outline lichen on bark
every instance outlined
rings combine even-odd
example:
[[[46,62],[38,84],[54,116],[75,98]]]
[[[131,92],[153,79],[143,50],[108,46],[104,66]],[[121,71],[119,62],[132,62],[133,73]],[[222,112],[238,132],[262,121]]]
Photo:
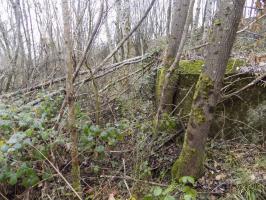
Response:
[[[191,114],[193,118],[194,121],[199,124],[203,123],[207,120],[206,119],[204,112],[202,108],[199,108],[195,106],[194,107],[192,110],[192,113]]]
[[[157,75],[155,88],[156,90],[156,104],[158,105],[160,100],[161,92],[163,85],[165,77],[166,71],[165,67],[161,67],[159,70],[158,68]]]
[[[214,85],[214,81],[207,75],[203,73],[202,72],[197,83],[193,99],[194,101],[197,100],[198,97],[204,97],[202,98],[207,99],[211,91],[212,89],[213,91]]]
[[[167,57],[163,62],[163,63],[160,69],[158,69],[157,74],[155,86],[155,93],[156,105],[158,106],[160,102],[161,98],[161,95],[165,79],[166,73],[167,75],[168,70],[172,64],[174,60],[175,59],[171,57]],[[175,84],[177,79],[178,73],[177,69],[176,72],[172,75],[170,79],[168,88],[166,96],[168,96],[168,93],[174,93],[176,89],[177,88],[173,87],[173,84]],[[173,104],[172,100],[169,100],[169,103]],[[170,91],[171,90],[173,91]]]

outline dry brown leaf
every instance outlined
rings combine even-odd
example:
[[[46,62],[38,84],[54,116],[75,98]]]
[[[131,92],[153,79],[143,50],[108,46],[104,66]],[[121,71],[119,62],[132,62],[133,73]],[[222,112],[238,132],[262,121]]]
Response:
[[[215,180],[220,181],[218,180],[222,180],[227,177],[226,176],[225,174],[220,174],[216,176],[215,179]]]
[[[256,180],[256,177],[253,173],[252,175],[251,173],[250,178],[252,181]]]
[[[111,193],[109,196],[108,200],[115,200],[114,195],[114,193]]]

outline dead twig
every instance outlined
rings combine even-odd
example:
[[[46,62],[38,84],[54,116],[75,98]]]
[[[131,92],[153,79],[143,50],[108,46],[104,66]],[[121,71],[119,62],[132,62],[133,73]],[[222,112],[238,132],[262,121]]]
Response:
[[[82,200],[81,196],[77,193],[77,192],[72,186],[66,179],[59,170],[43,153],[33,146],[31,145],[29,145],[33,148],[45,158],[45,159],[51,166],[56,172],[63,180],[72,191],[78,199]]]
[[[133,181],[138,182],[139,182],[152,185],[164,187],[168,187],[168,185],[160,183],[158,183],[151,181],[146,181],[138,179],[133,178],[129,176],[119,176],[105,175],[101,175],[100,178],[104,178],[119,179],[124,179]]]
[[[129,187],[125,178],[123,179],[123,180],[126,187],[128,191],[130,197],[131,199],[132,195]],[[125,177],[126,177],[126,168],[125,159],[122,160],[123,162],[124,176]]]
[[[261,75],[251,82],[237,91],[234,92],[223,96],[223,99],[227,99],[235,95],[236,95],[252,86],[256,85],[256,84],[266,77],[266,73]]]
[[[101,70],[103,66],[107,63],[109,59],[113,57],[115,54],[122,46],[132,35],[139,27],[145,19],[149,13],[154,4],[156,0],[152,0],[152,1],[149,6],[148,8],[141,19],[140,20],[135,26],[136,27],[133,27],[129,34],[124,37],[111,52],[107,57],[103,60],[95,71],[97,72]]]
[[[5,200],[10,200],[6,197],[5,197],[0,191],[0,196]]]
[[[266,15],[266,14],[264,14],[262,15],[250,23],[242,29],[238,31],[237,30],[237,34],[241,33],[247,30],[248,29],[254,24],[265,17]]]
[[[18,90],[17,91],[1,95],[0,98],[10,98],[21,94],[25,95],[26,92],[26,95],[31,93],[32,92],[40,89],[44,89],[48,87],[57,83],[59,83],[66,80],[66,77],[64,76],[52,80],[46,81],[36,85],[29,88],[25,88]],[[134,57],[126,60],[109,65],[104,67],[101,71],[107,71],[110,69],[112,69],[117,67],[121,68],[120,67],[128,65],[137,63],[143,61],[148,58],[154,55],[152,54],[144,54],[146,55]],[[89,73],[91,73],[87,70],[85,71],[79,72],[78,75],[85,75]],[[96,74],[95,71],[93,72],[94,76]],[[97,66],[96,66],[92,68],[97,68]]]

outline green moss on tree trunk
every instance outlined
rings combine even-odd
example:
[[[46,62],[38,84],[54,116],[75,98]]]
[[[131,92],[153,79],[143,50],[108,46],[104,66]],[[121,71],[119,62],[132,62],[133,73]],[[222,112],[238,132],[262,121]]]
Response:
[[[213,93],[214,87],[214,83],[210,77],[206,74],[202,73],[199,78],[196,87],[193,99],[193,104],[191,108],[191,112],[188,127],[186,133],[182,151],[178,159],[173,166],[172,171],[172,175],[173,179],[177,180],[183,176],[192,176],[198,178],[202,175],[203,171],[204,160],[205,154],[204,149],[204,145],[207,138],[205,131],[207,132],[210,127],[210,123],[209,119],[212,114],[211,110],[212,106],[209,102],[209,96]]]
[[[209,79],[211,78],[209,77],[203,73],[202,72],[197,83],[195,91],[193,98],[194,102],[195,101],[199,98],[207,99],[210,94],[211,90],[213,90],[214,86],[214,84],[213,80]]]
[[[155,86],[155,91],[156,89],[155,95],[156,101],[156,105],[159,105],[160,97],[161,99],[161,94],[163,86],[166,73],[166,71],[165,67],[161,67],[163,68],[158,69],[157,74]]]
[[[187,137],[186,137],[184,142],[182,151],[179,157],[174,164],[172,168],[172,179],[176,181],[178,181],[180,177],[187,176],[192,176],[196,178],[198,178],[202,176],[204,171],[204,163],[205,155],[203,150],[198,150],[195,148],[190,147],[189,143],[188,145]]]

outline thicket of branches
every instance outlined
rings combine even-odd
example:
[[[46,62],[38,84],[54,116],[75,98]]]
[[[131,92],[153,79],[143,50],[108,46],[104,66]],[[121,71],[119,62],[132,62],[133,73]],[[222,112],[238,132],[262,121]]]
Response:
[[[237,96],[242,92],[259,84],[265,84],[264,56],[256,56],[265,48],[264,21],[266,14],[266,1],[256,0],[134,0],[1,0],[0,17],[0,150],[0,199],[19,198],[47,199],[58,198],[75,199],[103,199],[108,196],[112,200],[116,194],[113,190],[122,188],[121,198],[128,196],[131,200],[135,199],[133,192],[137,191],[148,199],[196,198],[195,179],[200,178],[204,167],[213,172],[213,169],[205,164],[205,148],[212,121],[215,119],[214,108],[221,102]],[[222,88],[228,65],[231,73],[253,72],[255,67],[264,73],[242,79],[252,79],[249,84],[231,91],[231,86],[241,81],[238,74],[230,76],[237,78]],[[180,96],[180,74],[183,69],[188,74],[195,70],[199,76],[197,83],[193,84],[184,96]],[[265,126],[260,122],[261,116],[253,123],[240,122],[256,133],[260,141],[264,138]],[[190,115],[180,116],[182,110],[181,106],[195,89]],[[264,195],[266,190],[260,180],[254,184],[258,193],[259,197]],[[252,117],[265,108],[264,104],[248,111]],[[213,195],[215,189],[222,190],[223,184],[219,184],[208,190],[208,194]],[[239,70],[237,62],[252,66]],[[199,66],[194,67],[193,62],[199,62]],[[260,150],[259,144],[254,155]],[[181,139],[184,145],[177,144]],[[238,194],[245,196],[242,191]],[[230,143],[230,148],[235,147]]]

